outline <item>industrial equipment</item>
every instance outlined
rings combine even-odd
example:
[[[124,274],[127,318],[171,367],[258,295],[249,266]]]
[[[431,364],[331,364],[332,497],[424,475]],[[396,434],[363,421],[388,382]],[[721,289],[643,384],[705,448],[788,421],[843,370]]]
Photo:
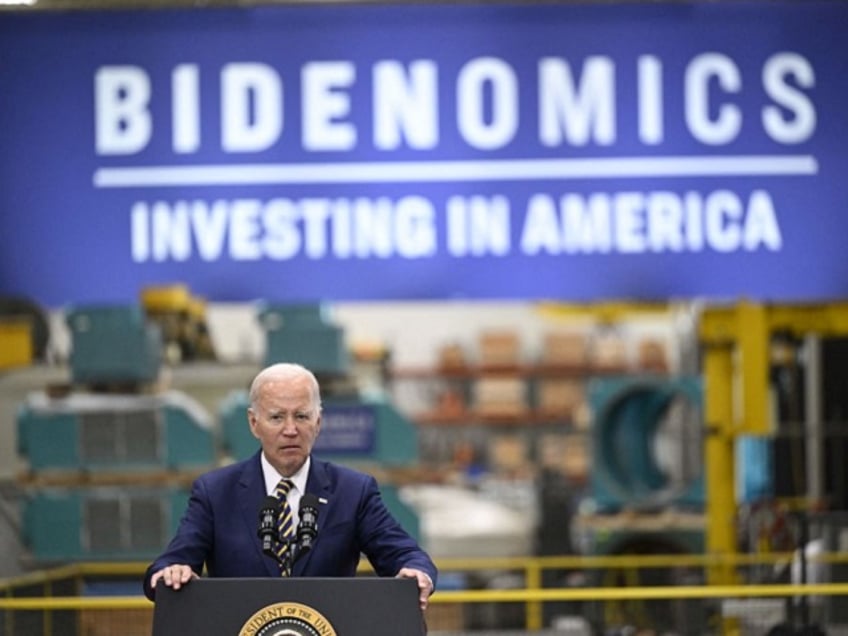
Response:
[[[93,560],[151,560],[160,553],[175,532],[188,498],[188,490],[177,486],[165,487],[139,486],[98,486],[94,487],[54,487],[42,489],[30,496],[23,513],[23,540],[30,549],[30,557],[35,563],[43,564]]]
[[[206,320],[206,303],[203,299],[193,295],[185,285],[174,284],[161,286],[148,286],[141,291],[141,302],[147,317],[161,329],[165,356],[170,362],[184,362],[198,360],[215,360],[216,356]]]
[[[24,540],[30,549],[29,559],[40,564],[92,559],[148,559],[158,554],[172,534],[185,503],[191,477],[216,465],[217,447],[213,419],[202,405],[182,391],[166,390],[158,382],[163,353],[161,331],[137,305],[94,305],[68,309],[65,317],[71,333],[70,383],[28,393],[16,412],[18,452],[27,469],[20,479],[24,495],[22,506]]]
[[[148,395],[76,393],[61,398],[50,398],[45,392],[31,393],[19,408],[17,424],[18,448],[20,455],[28,461],[30,473],[66,471],[123,472],[185,470],[211,467],[215,463],[216,451],[212,418],[203,407],[187,395],[177,390]]]
[[[700,510],[704,502],[704,487],[701,457],[702,440],[701,395],[700,382],[697,378],[633,376],[592,379],[588,387],[588,400],[594,415],[592,427],[593,465],[591,480],[593,501],[601,511],[635,510],[644,511],[661,511],[670,506]]]
[[[278,362],[289,362],[298,363],[308,368],[319,377],[337,377],[346,375],[349,371],[350,363],[349,353],[345,345],[344,332],[341,327],[332,323],[327,308],[320,304],[286,305],[263,304],[258,311],[257,318],[266,335],[266,342],[264,364],[269,365]]]
[[[149,321],[141,307],[136,305],[91,305],[70,308],[65,312],[66,322],[70,330],[72,342],[69,364],[73,384],[98,388],[131,388],[156,382],[162,363],[163,353],[161,329],[157,325]]]
[[[198,403],[179,391],[170,391],[152,395],[125,395],[78,393],[55,399],[42,392],[31,394],[18,410],[18,451],[29,467],[23,482],[24,540],[30,549],[29,559],[39,564],[96,559],[149,559],[159,553],[173,533],[185,504],[191,476],[214,467],[217,452],[212,419]]]

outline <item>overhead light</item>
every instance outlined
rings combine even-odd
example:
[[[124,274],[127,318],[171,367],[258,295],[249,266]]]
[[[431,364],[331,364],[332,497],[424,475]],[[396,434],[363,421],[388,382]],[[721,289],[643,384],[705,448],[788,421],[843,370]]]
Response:
[[[24,5],[31,6],[36,4],[37,0],[0,0],[0,5]]]

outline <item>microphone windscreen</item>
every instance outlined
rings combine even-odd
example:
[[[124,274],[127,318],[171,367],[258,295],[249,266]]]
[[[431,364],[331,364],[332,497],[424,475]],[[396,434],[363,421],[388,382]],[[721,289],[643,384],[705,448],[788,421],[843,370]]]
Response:
[[[317,509],[318,508],[319,500],[317,496],[311,493],[307,493],[302,496],[300,503],[300,509],[305,509],[303,508],[309,507]]]
[[[277,508],[279,504],[277,498],[269,495],[264,499],[262,504],[260,507],[260,513],[261,513],[268,509],[272,509],[272,510]]]

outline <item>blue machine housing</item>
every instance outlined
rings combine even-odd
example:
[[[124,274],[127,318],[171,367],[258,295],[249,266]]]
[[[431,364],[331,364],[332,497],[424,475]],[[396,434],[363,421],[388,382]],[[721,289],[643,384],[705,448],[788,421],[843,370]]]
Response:
[[[23,538],[35,562],[46,564],[82,560],[147,560],[156,556],[172,537],[187,501],[189,476],[215,466],[217,451],[212,419],[201,405],[181,392],[171,391],[153,395],[122,395],[78,393],[54,400],[43,393],[32,393],[19,408],[17,421],[19,454],[28,460],[30,473],[53,485],[28,487],[22,504]],[[83,475],[98,475],[104,483],[121,474],[125,478],[109,486],[78,483]],[[126,476],[146,476],[150,486],[141,486]]]
[[[149,322],[142,308],[136,305],[100,305],[69,308],[65,313],[65,318],[71,334],[72,342],[69,364],[73,383],[82,384],[140,384],[153,382],[157,379],[163,360],[163,341],[160,328],[155,323]]]
[[[697,448],[701,448],[702,423],[700,415],[702,396],[700,379],[687,377],[671,378],[649,376],[641,377],[628,376],[594,379],[588,387],[588,400],[595,416],[592,431],[593,469],[591,479],[591,495],[599,511],[612,512],[624,509],[657,510],[671,506],[685,508],[702,509],[705,499],[703,470],[681,483],[672,483],[658,463],[655,441],[663,421],[668,415],[673,405],[683,403],[690,412],[687,422],[690,434],[697,435]]]
[[[349,355],[345,343],[344,330],[331,322],[327,309],[319,304],[311,305],[284,305],[262,304],[259,309],[257,317],[266,337],[264,364],[268,365],[279,362],[289,362],[301,364],[319,376],[343,376],[348,373],[350,365]]]
[[[29,497],[23,513],[23,538],[35,562],[46,564],[57,562],[95,560],[153,560],[174,534],[188,499],[188,490],[177,486],[151,488],[123,487],[53,488],[43,489]]]
[[[57,471],[144,471],[186,469],[201,469],[214,466],[217,457],[214,423],[204,407],[178,390],[150,395],[74,394],[64,398],[52,399],[41,393],[34,393],[18,408],[17,425],[18,452],[28,460],[30,472]]]

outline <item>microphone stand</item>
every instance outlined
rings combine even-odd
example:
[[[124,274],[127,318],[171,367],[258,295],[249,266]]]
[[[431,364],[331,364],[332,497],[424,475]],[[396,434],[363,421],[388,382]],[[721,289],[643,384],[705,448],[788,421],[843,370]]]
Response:
[[[293,537],[285,541],[287,548],[282,559],[277,555],[278,560],[280,563],[281,568],[286,577],[291,577],[292,567],[296,559],[294,555],[297,548],[297,543],[296,538]]]
[[[277,501],[269,495],[260,511],[260,520],[258,534],[262,542],[262,549],[263,553],[274,559],[285,576],[291,576],[293,566],[298,559],[310,550],[312,541],[306,533],[301,537],[302,529],[298,527],[291,538],[284,540],[280,535],[275,522],[277,512]],[[282,558],[278,553],[278,547],[282,544],[286,544],[286,549]],[[314,528],[311,536],[314,540]]]
[[[286,543],[288,548],[282,558],[272,544],[270,548],[263,551],[267,556],[273,558],[277,563],[280,569],[286,576],[290,576],[293,565],[299,555],[297,540],[296,538],[292,538],[285,541],[277,540],[277,544]],[[294,556],[296,552],[298,555]]]
[[[292,540],[294,545],[290,549],[289,554],[293,556],[292,561],[292,565],[296,562],[303,556],[308,553],[310,548],[308,546],[306,547],[296,538]]]

